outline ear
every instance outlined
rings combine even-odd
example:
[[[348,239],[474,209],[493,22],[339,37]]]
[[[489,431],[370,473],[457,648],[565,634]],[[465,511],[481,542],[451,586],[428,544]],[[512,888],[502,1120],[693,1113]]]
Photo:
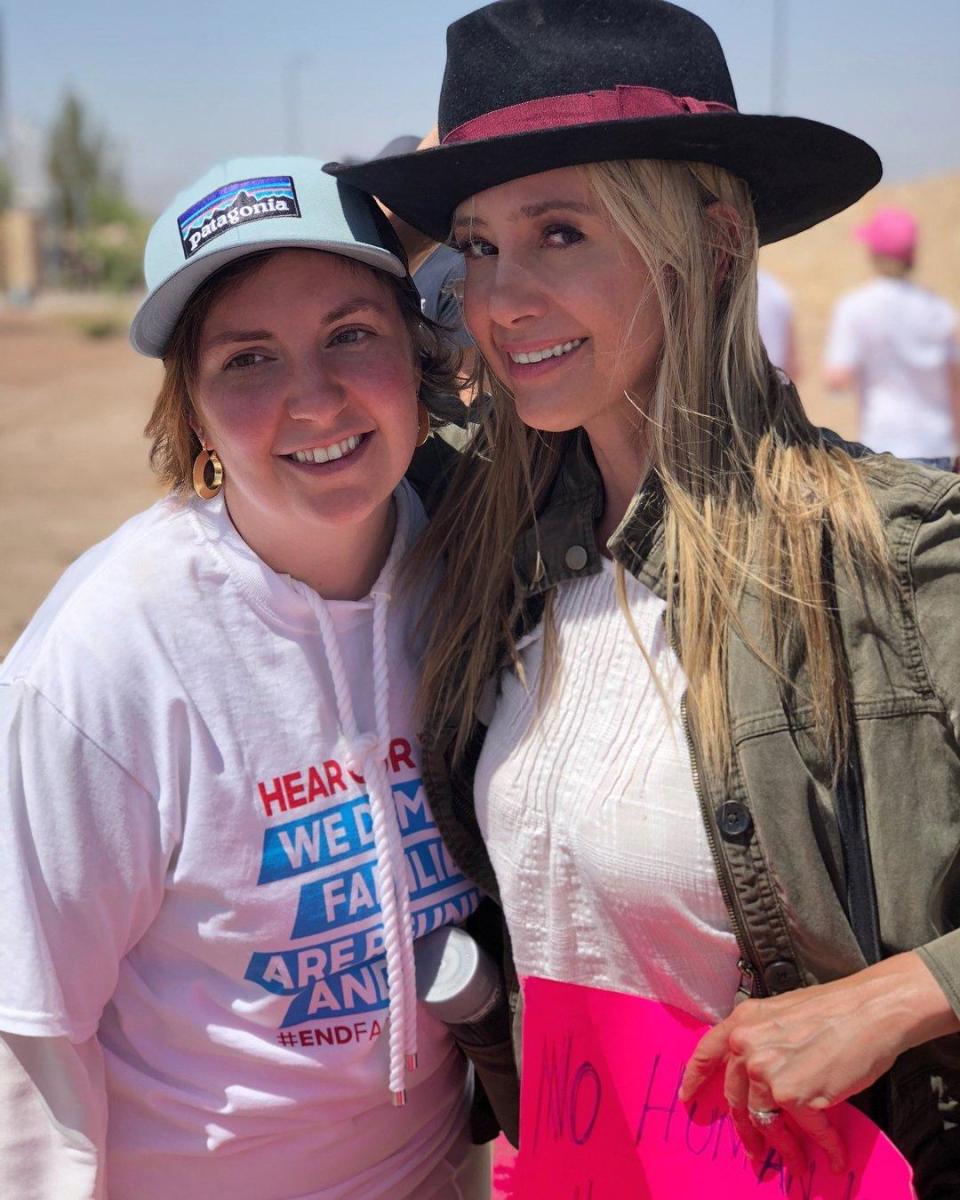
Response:
[[[194,414],[189,417],[189,424],[191,428],[201,445],[205,449],[211,449],[205,443],[203,429],[197,416]]]
[[[739,257],[742,251],[743,221],[735,206],[723,201],[715,201],[704,209],[705,226],[704,234],[714,259],[714,288],[718,292],[725,281],[735,257]]]

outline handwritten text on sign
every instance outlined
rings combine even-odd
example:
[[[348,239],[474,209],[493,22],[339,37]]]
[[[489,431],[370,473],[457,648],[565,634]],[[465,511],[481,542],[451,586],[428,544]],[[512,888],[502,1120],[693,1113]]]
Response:
[[[677,1095],[684,1066],[706,1027],[673,1008],[631,996],[530,977],[525,984],[521,1125],[521,1147],[514,1184],[517,1197],[559,1200],[691,1200],[702,1197],[771,1200],[907,1200],[914,1196],[909,1165],[873,1124],[851,1105],[838,1106],[831,1115],[848,1149],[849,1169],[842,1175],[834,1175],[824,1154],[810,1145],[807,1169],[793,1176],[773,1150],[759,1169],[749,1163],[725,1108],[720,1072],[688,1107],[681,1104]]]

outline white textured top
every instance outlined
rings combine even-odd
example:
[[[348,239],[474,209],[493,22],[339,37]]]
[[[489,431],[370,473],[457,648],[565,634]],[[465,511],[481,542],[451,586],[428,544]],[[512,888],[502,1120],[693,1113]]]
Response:
[[[502,674],[501,693],[477,769],[477,812],[498,879],[518,972],[640,995],[672,1004],[704,1020],[717,1020],[731,1011],[739,979],[737,950],[702,821],[679,712],[686,679],[663,631],[664,602],[628,575],[627,594],[635,625],[670,700],[669,714],[616,598],[614,565],[605,561],[602,572],[558,586],[555,607],[561,658],[560,674],[544,705],[538,702],[543,625],[520,644],[528,687],[511,671]]]

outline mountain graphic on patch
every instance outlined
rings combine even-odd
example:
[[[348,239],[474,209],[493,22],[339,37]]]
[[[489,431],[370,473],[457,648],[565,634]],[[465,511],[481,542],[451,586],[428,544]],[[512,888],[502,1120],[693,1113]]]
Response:
[[[292,176],[258,178],[228,183],[200,200],[178,218],[178,226],[185,257],[188,259],[222,233],[243,224],[273,217],[302,217]]]

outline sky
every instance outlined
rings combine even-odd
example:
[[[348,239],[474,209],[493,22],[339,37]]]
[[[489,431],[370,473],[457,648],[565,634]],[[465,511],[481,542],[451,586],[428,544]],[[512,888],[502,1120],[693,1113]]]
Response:
[[[3,42],[0,94],[22,170],[37,182],[46,130],[68,88],[84,101],[93,119],[108,133],[133,198],[153,214],[217,159],[242,154],[293,150],[323,158],[370,156],[397,134],[424,133],[434,123],[445,54],[444,32],[447,23],[477,6],[469,0],[208,0],[0,0]],[[791,113],[835,123],[865,138],[879,150],[888,179],[896,181],[960,170],[960,0],[687,0],[686,5],[713,25],[725,49],[742,111]],[[774,55],[777,10],[785,28],[782,53]]]

